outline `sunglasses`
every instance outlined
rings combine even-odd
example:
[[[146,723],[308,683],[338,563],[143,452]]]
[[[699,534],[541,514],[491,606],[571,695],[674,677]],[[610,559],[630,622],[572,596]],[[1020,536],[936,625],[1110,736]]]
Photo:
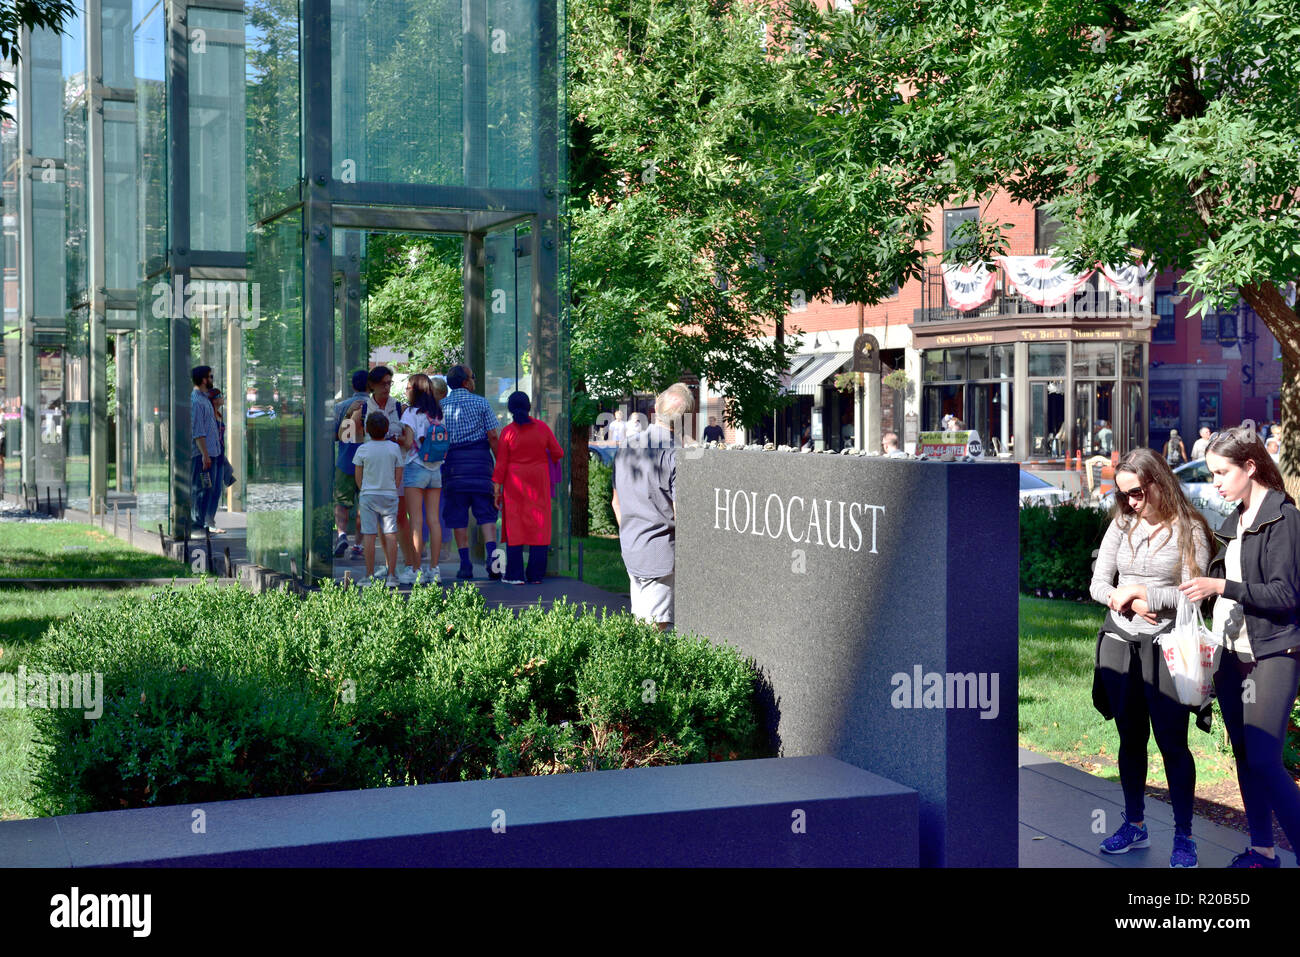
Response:
[[[1129,500],[1134,500],[1141,501],[1145,499],[1146,495],[1146,491],[1144,487],[1140,485],[1130,490],[1126,491],[1122,489],[1118,489],[1119,493]]]

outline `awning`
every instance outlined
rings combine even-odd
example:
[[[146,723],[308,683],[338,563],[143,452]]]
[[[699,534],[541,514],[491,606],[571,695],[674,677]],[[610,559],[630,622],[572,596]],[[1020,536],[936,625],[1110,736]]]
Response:
[[[792,383],[798,375],[820,357],[815,353],[799,353],[792,357],[787,371],[781,374],[782,392],[790,392],[792,388]]]
[[[791,379],[789,390],[802,395],[813,395],[824,379],[831,375],[852,358],[852,350],[838,353],[820,355]]]

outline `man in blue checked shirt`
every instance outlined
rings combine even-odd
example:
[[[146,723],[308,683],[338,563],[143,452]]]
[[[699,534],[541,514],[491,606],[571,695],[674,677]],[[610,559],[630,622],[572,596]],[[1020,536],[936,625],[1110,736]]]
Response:
[[[215,503],[221,492],[221,479],[212,468],[212,463],[223,451],[213,407],[207,395],[213,389],[213,370],[208,365],[193,367],[191,374],[194,388],[191,395],[192,479],[191,489],[192,535],[202,535],[204,518],[216,510]],[[221,531],[214,527],[210,531],[216,533]]]
[[[499,433],[499,423],[487,400],[473,391],[475,385],[473,372],[465,365],[454,365],[447,374],[448,396],[440,402],[451,445],[442,466],[441,512],[443,523],[452,529],[460,557],[457,579],[473,579],[473,569],[468,546],[468,516],[471,508],[484,537],[487,571],[490,579],[499,580],[502,574],[494,568],[497,512],[493,500],[492,476]]]

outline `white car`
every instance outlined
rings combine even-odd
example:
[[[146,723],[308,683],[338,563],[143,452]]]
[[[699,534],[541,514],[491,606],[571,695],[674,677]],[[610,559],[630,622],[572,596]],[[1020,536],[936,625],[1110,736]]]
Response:
[[[1190,502],[1208,521],[1213,531],[1217,531],[1225,517],[1235,510],[1237,504],[1227,502],[1213,485],[1212,475],[1204,459],[1199,459],[1188,462],[1172,469],[1181,484]]]
[[[1196,459],[1173,468],[1173,473],[1180,483],[1189,501],[1206,519],[1213,531],[1217,531],[1226,516],[1233,512],[1237,505],[1225,501],[1213,485],[1212,476],[1204,459]],[[1101,501],[1101,505],[1107,509],[1114,505],[1114,492],[1108,492]]]
[[[1029,506],[1052,506],[1066,502],[1072,498],[1071,494],[1063,489],[1059,488],[1023,469],[1020,469],[1019,497],[1021,508]]]

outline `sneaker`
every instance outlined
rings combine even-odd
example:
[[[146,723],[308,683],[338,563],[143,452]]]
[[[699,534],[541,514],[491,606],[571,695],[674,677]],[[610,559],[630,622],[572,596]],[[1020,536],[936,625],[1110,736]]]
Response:
[[[466,564],[462,563],[459,568],[456,577],[460,580],[472,580],[474,577],[474,573],[472,564]]]
[[[435,568],[431,569],[427,567],[422,567],[419,573],[419,579],[421,583],[426,584],[441,585],[441,578],[439,569]]]
[[[337,537],[334,552],[335,558],[341,558],[348,549],[348,540],[345,534],[340,533]]]
[[[523,585],[526,583],[524,581],[518,580],[502,579],[504,584],[511,585]]]
[[[415,583],[416,579],[416,573],[408,564],[399,570],[397,577],[398,582],[403,585],[411,585]]]
[[[1281,868],[1281,861],[1276,857],[1270,859],[1258,853],[1252,848],[1248,848],[1245,852],[1236,855],[1228,866],[1230,868]]]
[[[399,587],[400,584],[398,578],[391,575],[387,575],[385,582],[386,587],[391,588]]]
[[[1131,850],[1149,847],[1149,839],[1148,832],[1145,827],[1140,828],[1130,824],[1125,818],[1124,822],[1112,836],[1101,843],[1100,849],[1103,853],[1114,854],[1126,853]]]
[[[1197,868],[1198,864],[1196,844],[1190,837],[1175,833],[1173,847],[1170,859],[1170,868]]]
[[[362,546],[358,545],[352,545],[349,550],[349,558],[352,560],[364,560],[364,552]]]

